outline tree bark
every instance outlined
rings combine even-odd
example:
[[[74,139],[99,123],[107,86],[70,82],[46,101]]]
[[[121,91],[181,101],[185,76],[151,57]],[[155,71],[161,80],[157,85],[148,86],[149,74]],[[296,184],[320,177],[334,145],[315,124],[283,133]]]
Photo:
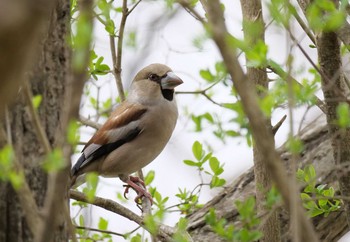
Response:
[[[333,152],[335,163],[339,165],[344,164],[349,164],[350,160],[350,128],[341,129],[336,123],[337,117],[337,108],[340,103],[346,101],[346,91],[342,73],[340,49],[340,44],[336,33],[332,32],[322,32],[316,38],[321,74],[322,88],[327,109],[327,120],[329,131],[332,136],[332,140]],[[344,172],[339,178],[339,185],[342,196],[350,196],[350,172]],[[350,226],[350,204],[348,201],[344,201],[344,205],[347,216],[348,225]]]
[[[212,242],[218,242],[225,241],[212,231],[205,221],[205,216],[210,208],[214,208],[218,217],[227,219],[228,223],[237,226],[239,220],[237,210],[233,205],[235,200],[244,200],[251,195],[255,196],[254,176],[253,167],[237,178],[234,182],[201,208],[188,216],[189,221],[188,232],[192,235],[193,241]],[[330,137],[326,124],[321,126],[312,123],[313,127],[308,127],[301,136],[305,148],[301,155],[299,162],[299,168],[307,164],[311,164],[315,166],[319,184],[327,184],[334,187],[338,191],[336,180],[343,167],[336,167],[332,153],[333,152],[331,136]],[[312,219],[312,221],[318,236],[321,241],[338,241],[348,230],[345,213],[343,209],[331,213],[326,217],[322,216],[318,216]],[[285,209],[281,209],[278,216],[281,224],[281,241],[291,241],[291,232],[289,228],[289,215]],[[291,162],[292,155],[282,146],[279,150],[280,156],[286,165]]]
[[[34,95],[42,95],[42,101],[37,111],[49,142],[52,148],[56,145],[58,138],[57,134],[61,134],[66,132],[62,128],[63,105],[69,78],[70,57],[67,39],[70,29],[70,8],[68,0],[59,0],[51,13],[50,20],[43,21],[39,35],[39,47],[34,49],[38,51],[37,58],[31,58],[32,69],[24,75],[26,82],[30,83],[31,89]],[[41,168],[45,152],[34,129],[33,120],[28,108],[28,103],[25,99],[24,88],[22,87],[16,96],[15,102],[9,109],[9,113],[10,127],[3,127],[10,135],[11,139],[6,142],[12,144],[14,149],[16,158],[24,167],[25,177],[34,195],[38,208],[43,207],[46,195],[47,181],[47,175]],[[30,231],[25,217],[18,201],[18,197],[16,193],[10,185],[6,183],[0,183],[0,215],[0,241],[34,241],[33,236]],[[68,238],[67,226],[62,219],[60,224],[51,231],[54,235],[54,241],[66,241]],[[25,49],[33,48],[33,42],[13,42],[12,49],[21,48]],[[21,55],[15,57],[21,61]],[[1,146],[5,143],[2,139]],[[19,69],[20,75],[23,69]],[[19,45],[29,45],[24,47]]]
[[[254,165],[255,183],[255,188],[257,204],[257,210],[258,214],[268,214],[266,221],[261,228],[261,230],[264,236],[261,241],[275,242],[280,241],[280,234],[277,210],[271,214],[267,213],[265,204],[267,191],[271,189],[272,183],[271,175],[265,164],[264,158],[255,144],[253,144]],[[258,0],[241,0],[242,11],[243,15],[243,27],[245,42],[250,46],[254,46],[260,41],[265,41],[265,28],[263,19],[261,2]],[[266,68],[247,67],[247,80],[255,84],[259,97],[263,98],[268,90],[268,82]],[[265,121],[265,126],[272,132],[271,120],[267,117]],[[249,63],[249,58],[245,60]]]

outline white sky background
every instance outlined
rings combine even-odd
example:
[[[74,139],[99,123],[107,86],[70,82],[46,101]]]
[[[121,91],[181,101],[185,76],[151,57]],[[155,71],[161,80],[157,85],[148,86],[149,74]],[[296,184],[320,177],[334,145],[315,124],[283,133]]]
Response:
[[[165,64],[171,67],[175,73],[183,79],[184,83],[178,87],[176,91],[190,91],[202,89],[209,85],[199,77],[199,70],[209,68],[213,70],[215,63],[221,59],[217,49],[211,41],[206,41],[202,51],[193,46],[192,41],[203,33],[203,29],[200,23],[181,8],[170,21],[166,21],[168,14],[163,1],[143,1],[127,19],[125,40],[129,31],[137,31],[137,50],[127,47],[123,48],[122,75],[125,90],[127,90],[135,73],[146,65],[157,62]],[[183,95],[178,95],[179,118],[177,126],[169,143],[160,156],[144,169],[144,175],[150,170],[156,171],[155,179],[152,184],[164,197],[169,196],[168,207],[179,202],[175,195],[180,187],[191,191],[201,181],[195,168],[184,165],[183,159],[194,159],[191,149],[193,142],[197,140],[203,143],[208,143],[213,149],[213,154],[226,166],[222,177],[226,179],[228,184],[243,172],[252,166],[252,150],[246,146],[245,139],[228,138],[226,144],[214,137],[210,130],[210,125],[204,132],[198,133],[193,132],[194,125],[190,118],[183,114],[188,113],[197,115],[207,112],[215,111],[225,120],[232,118],[233,113],[208,102],[203,96]],[[128,232],[137,227],[135,223],[96,207],[91,207],[82,211],[91,227],[96,227],[100,216],[110,221],[108,229],[120,233]],[[269,26],[266,33],[266,41],[269,47],[269,56],[279,63],[285,63],[289,43],[286,40],[286,33],[274,26]],[[241,12],[239,1],[228,1],[224,1],[226,8],[226,22],[232,34],[237,37],[242,37]],[[96,23],[94,32],[95,38],[95,52],[100,56],[104,56],[105,61],[111,68],[112,64],[109,46],[109,37],[101,24]],[[98,189],[97,196],[117,200],[116,192],[123,192],[122,182],[118,179],[101,179]],[[118,94],[113,75],[106,75],[93,83],[101,88],[101,102],[112,96],[114,101]],[[293,48],[292,52],[297,70],[299,78],[307,76],[307,70],[310,66],[297,48]],[[232,102],[229,88],[218,85],[214,88],[215,94],[212,98],[218,102]],[[293,31],[316,63],[316,50],[308,47],[310,41],[296,24]],[[276,146],[282,145],[285,141],[289,131],[289,116],[276,135]],[[81,114],[86,117],[95,115],[94,109],[83,98]],[[124,205],[138,214],[141,214],[134,202],[135,192],[129,191],[129,199]],[[204,203],[214,196],[218,190],[203,189],[199,202]],[[294,130],[298,130],[305,108],[300,108],[294,112]],[[288,110],[278,109],[271,118],[274,125],[284,114],[288,114]],[[320,112],[314,107],[306,117],[305,125],[311,122]],[[173,225],[178,219],[179,213],[171,213],[164,222],[169,225]],[[82,141],[87,141],[93,133],[92,129],[84,128],[81,135]],[[113,17],[117,26],[119,26],[120,13]],[[93,85],[89,89],[93,97],[97,89]],[[119,237],[113,237],[113,241],[125,241]],[[161,21],[153,22],[160,16],[165,17]],[[270,20],[264,11],[266,24]],[[73,208],[73,215],[78,210]],[[243,54],[241,60],[244,65]],[[203,14],[202,9],[197,10]],[[105,122],[101,118],[100,123]],[[79,157],[74,155],[75,160]]]

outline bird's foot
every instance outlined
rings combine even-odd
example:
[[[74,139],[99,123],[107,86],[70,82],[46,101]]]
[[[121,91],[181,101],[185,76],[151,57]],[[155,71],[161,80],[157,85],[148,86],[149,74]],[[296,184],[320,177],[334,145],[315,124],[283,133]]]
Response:
[[[123,186],[125,187],[125,189],[124,193],[124,197],[127,199],[126,195],[129,191],[129,188],[132,188],[137,194],[135,201],[138,204],[142,203],[140,202],[142,197],[145,197],[149,199],[151,203],[152,206],[153,202],[153,199],[150,193],[146,190],[144,181],[143,181],[138,177],[129,176],[127,180],[124,182],[128,184]]]

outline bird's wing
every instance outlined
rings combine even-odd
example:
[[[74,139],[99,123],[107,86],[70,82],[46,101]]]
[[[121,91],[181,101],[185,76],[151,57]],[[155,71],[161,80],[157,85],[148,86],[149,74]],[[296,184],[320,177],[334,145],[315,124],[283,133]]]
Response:
[[[140,121],[141,117],[147,112],[147,108],[145,106],[138,104],[123,103],[114,111],[110,117],[106,122],[95,134],[89,141],[84,148],[81,156],[73,167],[71,171],[72,176],[77,174],[79,170],[87,166],[96,160],[102,157],[107,155],[114,150],[126,143],[136,138],[141,132],[143,127]]]

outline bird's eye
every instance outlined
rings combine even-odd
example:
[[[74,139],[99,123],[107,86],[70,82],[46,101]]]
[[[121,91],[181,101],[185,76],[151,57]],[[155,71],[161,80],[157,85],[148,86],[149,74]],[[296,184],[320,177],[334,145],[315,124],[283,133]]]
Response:
[[[149,79],[153,81],[157,81],[159,78],[159,76],[155,74],[150,74],[149,77]]]

